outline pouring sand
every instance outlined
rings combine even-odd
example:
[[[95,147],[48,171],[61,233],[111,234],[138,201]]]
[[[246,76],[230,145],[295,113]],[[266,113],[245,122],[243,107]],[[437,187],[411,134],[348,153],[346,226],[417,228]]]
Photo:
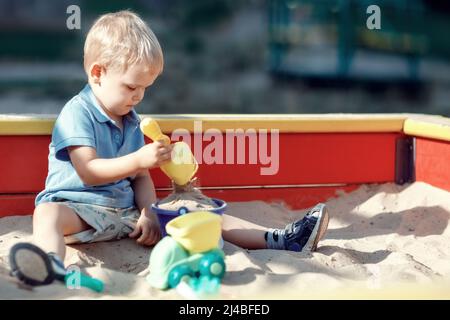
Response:
[[[205,211],[216,208],[217,204],[210,198],[204,195],[200,190],[195,187],[196,180],[194,179],[185,185],[180,186],[173,183],[173,189],[172,193],[162,200],[158,202],[158,207],[162,209],[176,211],[180,208],[183,207],[187,208],[190,212],[193,211]]]

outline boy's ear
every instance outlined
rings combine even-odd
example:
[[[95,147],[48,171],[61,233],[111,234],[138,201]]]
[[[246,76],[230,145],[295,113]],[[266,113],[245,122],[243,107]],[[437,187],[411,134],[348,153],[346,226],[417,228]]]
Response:
[[[101,76],[104,71],[103,67],[101,66],[97,63],[93,63],[91,66],[90,71],[90,76],[95,84],[100,84],[101,81],[100,80]]]

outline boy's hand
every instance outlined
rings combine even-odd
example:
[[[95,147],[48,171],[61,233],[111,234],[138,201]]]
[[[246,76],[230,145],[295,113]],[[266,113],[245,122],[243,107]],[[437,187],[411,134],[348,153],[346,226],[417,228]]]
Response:
[[[157,216],[153,213],[143,213],[140,217],[133,232],[132,231],[129,235],[130,238],[137,238],[137,243],[147,246],[151,246],[157,243],[161,239],[161,235]]]
[[[147,144],[137,151],[138,162],[140,169],[146,169],[160,166],[165,163],[171,159],[171,153],[174,145],[165,145],[160,142],[161,141],[157,141],[152,143]]]

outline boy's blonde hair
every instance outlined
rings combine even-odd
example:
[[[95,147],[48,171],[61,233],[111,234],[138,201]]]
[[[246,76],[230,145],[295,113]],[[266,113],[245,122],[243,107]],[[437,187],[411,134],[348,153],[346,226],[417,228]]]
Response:
[[[138,15],[130,11],[127,10],[114,13],[110,13],[103,15],[96,20],[87,35],[84,48],[84,67],[87,74],[92,63],[97,62],[104,67],[125,72],[129,67],[138,63],[144,63],[148,65],[151,71],[159,74],[162,72],[164,63],[162,51],[159,43],[156,37],[152,31]]]

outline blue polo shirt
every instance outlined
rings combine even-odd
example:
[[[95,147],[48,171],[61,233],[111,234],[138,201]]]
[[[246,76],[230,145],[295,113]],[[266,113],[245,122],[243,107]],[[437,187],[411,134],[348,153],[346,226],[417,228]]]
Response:
[[[70,160],[67,147],[72,146],[89,146],[95,148],[98,158],[114,158],[123,156],[136,151],[145,144],[143,135],[139,126],[140,120],[138,114],[133,110],[123,117],[123,132],[103,110],[97,102],[89,83],[81,92],[70,100],[63,108],[54,125],[51,142],[49,146],[49,163],[48,174],[44,190],[39,193],[35,201],[36,205],[45,202],[54,202],[67,200],[118,208],[123,208],[135,206],[134,193],[131,187],[131,180],[135,177],[130,177],[107,184],[93,186],[85,185],[78,175]]]

